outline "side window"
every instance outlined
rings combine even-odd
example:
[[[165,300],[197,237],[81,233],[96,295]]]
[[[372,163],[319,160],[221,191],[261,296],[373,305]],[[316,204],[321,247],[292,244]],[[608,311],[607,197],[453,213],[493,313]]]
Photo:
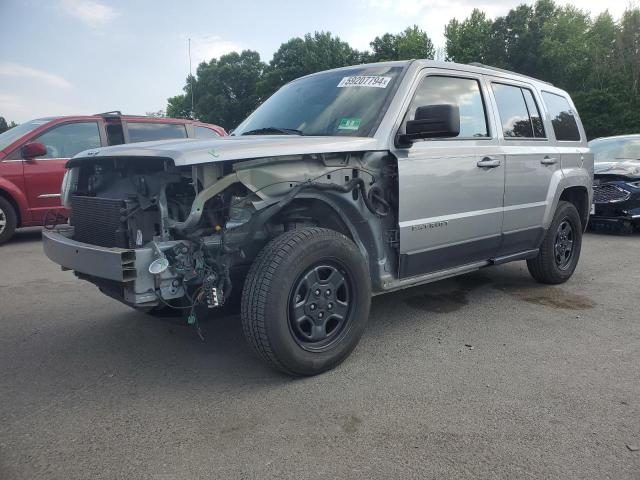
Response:
[[[198,138],[216,138],[220,136],[215,130],[205,127],[199,126],[195,126],[195,137]]]
[[[545,138],[544,128],[539,110],[530,90],[516,86],[497,83],[492,83],[492,87],[498,108],[503,130],[503,134],[505,138]]]
[[[543,124],[541,115],[539,109],[531,91],[528,89],[523,88],[522,90],[527,106],[535,138],[544,138],[546,137]]]
[[[161,123],[153,122],[127,122],[127,127],[129,135],[129,142],[131,143],[170,139],[187,138],[186,129],[184,124]]]
[[[39,158],[43,159],[58,158],[69,158],[84,150],[100,147],[101,145],[98,126],[97,122],[81,122],[77,123],[69,123],[54,127],[38,137],[34,141],[42,143],[47,147],[47,154]]]
[[[413,119],[417,108],[422,106],[446,104],[455,104],[459,106],[460,114],[460,132],[457,138],[489,137],[485,109],[479,83],[476,79],[461,78],[444,76],[427,76],[419,86],[411,103],[406,120]]]
[[[580,141],[580,135],[575,117],[567,99],[560,95],[547,92],[542,92],[543,99],[551,116],[552,123],[557,141]]]

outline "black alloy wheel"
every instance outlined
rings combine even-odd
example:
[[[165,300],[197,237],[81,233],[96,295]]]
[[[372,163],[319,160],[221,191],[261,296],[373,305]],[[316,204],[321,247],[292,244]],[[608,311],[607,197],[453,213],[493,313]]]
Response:
[[[305,270],[294,284],[289,297],[289,324],[296,341],[302,348],[311,351],[323,351],[339,338],[342,333],[349,327],[351,294],[351,281],[344,267],[336,263],[321,262],[313,265]]]
[[[570,221],[565,217],[560,223],[557,228],[554,243],[555,258],[556,264],[560,269],[565,270],[571,262],[573,253],[574,237],[573,228]]]

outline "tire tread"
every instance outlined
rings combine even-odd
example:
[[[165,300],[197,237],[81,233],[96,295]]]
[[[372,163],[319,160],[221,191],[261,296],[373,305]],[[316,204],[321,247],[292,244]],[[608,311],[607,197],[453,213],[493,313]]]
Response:
[[[570,215],[577,219],[578,225],[582,225],[576,208],[572,203],[565,201],[560,201],[557,208],[554,218],[542,242],[538,256],[532,259],[527,260],[527,266],[531,275],[536,281],[546,284],[558,284],[563,283],[569,279],[573,273],[578,262],[581,249],[581,240],[582,230],[576,231],[576,235],[580,237],[579,244],[575,253],[576,257],[575,264],[568,275],[562,275],[555,265],[553,241],[549,241],[549,235],[554,235],[560,218]]]
[[[265,309],[267,305],[268,295],[276,278],[275,273],[278,267],[288,256],[305,243],[313,238],[336,239],[347,239],[344,235],[335,231],[317,227],[305,227],[288,231],[277,237],[270,242],[263,248],[254,261],[248,273],[242,294],[241,307],[241,313],[243,332],[253,350],[265,361],[274,368],[293,376],[300,376],[300,374],[292,371],[284,366],[278,359],[270,346],[267,334]]]

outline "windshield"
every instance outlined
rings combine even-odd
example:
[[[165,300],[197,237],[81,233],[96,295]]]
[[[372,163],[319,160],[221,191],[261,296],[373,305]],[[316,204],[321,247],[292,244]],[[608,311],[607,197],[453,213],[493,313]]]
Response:
[[[402,67],[378,66],[380,67],[358,68],[327,72],[296,80],[284,86],[269,98],[234,131],[233,135],[252,134],[291,134],[321,136],[371,136],[381,120],[392,94],[396,90]]]
[[[640,160],[640,136],[636,137],[603,139],[590,142],[589,146],[594,155],[594,160],[596,163],[609,162],[613,162],[621,160]]]
[[[20,138],[26,134],[34,130],[40,126],[50,121],[50,119],[36,119],[19,125],[8,130],[1,134],[0,135],[0,150],[3,150]]]

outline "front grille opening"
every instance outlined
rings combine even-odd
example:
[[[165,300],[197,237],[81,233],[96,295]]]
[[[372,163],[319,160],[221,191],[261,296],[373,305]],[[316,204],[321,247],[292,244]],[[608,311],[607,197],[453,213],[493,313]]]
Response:
[[[122,217],[122,212],[125,207],[125,201],[118,199],[111,199],[76,195],[71,198],[72,212],[71,220],[74,227],[74,240],[81,242],[104,247],[111,247],[128,248],[129,244],[126,223]]]
[[[630,192],[624,190],[615,185],[599,185],[594,187],[594,203],[606,203],[619,202],[627,200],[630,196]]]

